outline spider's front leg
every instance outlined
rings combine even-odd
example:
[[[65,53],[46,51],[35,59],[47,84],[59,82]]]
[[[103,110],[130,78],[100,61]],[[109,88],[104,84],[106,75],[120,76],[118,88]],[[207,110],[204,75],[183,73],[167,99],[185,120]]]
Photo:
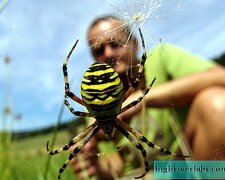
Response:
[[[94,129],[97,125],[98,124],[94,123],[88,127],[83,131],[81,132],[76,136],[67,144],[65,145],[61,148],[56,150],[51,150],[50,152],[49,147],[49,141],[47,142],[46,147],[47,151],[50,155],[54,155],[60,153],[64,151],[66,151],[71,147],[77,143],[78,143],[84,138],[88,135],[88,133]]]
[[[147,158],[147,153],[146,151],[141,144],[128,133],[127,130],[122,127],[117,123],[116,123],[115,127],[131,142],[137,149],[141,151],[142,156],[144,159],[145,169],[145,173],[144,173],[141,175],[137,177],[134,178],[137,179],[144,177],[147,174],[150,169],[149,164]]]
[[[62,172],[63,174],[63,172],[69,164],[70,162],[76,154],[80,152],[81,150],[90,140],[99,130],[100,128],[97,124],[96,122],[95,122],[86,129],[78,134],[78,135],[73,138],[69,143],[65,145],[61,148],[56,150],[52,150],[50,151],[48,147],[49,142],[48,141],[46,147],[48,152],[50,155],[54,155],[60,153],[69,149],[74,145],[78,143],[78,144],[73,150],[70,154],[66,161],[65,162],[59,170],[58,178],[59,180]]]
[[[150,141],[140,133],[134,129],[132,128],[124,122],[119,120],[120,119],[116,119],[116,123],[124,129],[126,130],[132,134],[136,137],[141,141],[149,146],[149,147],[154,149],[165,154],[166,155],[170,155],[180,157],[187,158],[191,156],[186,155],[182,155],[174,153],[165,148],[161,147],[157,145],[156,145]]]
[[[59,170],[58,179],[60,179],[61,175],[69,164],[76,154],[80,152],[83,148],[90,140],[99,130],[100,128],[101,127],[97,126],[96,127],[92,129],[90,133],[85,137],[84,137],[78,145],[78,146],[74,148],[74,149],[70,154],[66,161],[65,162]]]
[[[180,157],[182,157],[186,158],[190,156],[185,156],[174,153],[169,151],[169,150],[156,145],[151,142],[145,137],[140,133],[134,129],[132,128],[124,122],[119,120],[120,119],[116,119],[116,123],[115,127],[133,144],[138,150],[140,150],[144,159],[145,171],[145,173],[140,176],[134,178],[136,179],[144,177],[148,172],[150,168],[147,159],[146,151],[143,147],[137,140],[140,140],[142,142],[146,144],[150,147],[164,153],[164,154],[169,155]],[[134,139],[132,136],[132,135],[138,139]]]

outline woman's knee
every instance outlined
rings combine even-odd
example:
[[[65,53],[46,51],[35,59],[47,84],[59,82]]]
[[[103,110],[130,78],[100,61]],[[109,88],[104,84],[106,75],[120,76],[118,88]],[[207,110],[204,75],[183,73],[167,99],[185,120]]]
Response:
[[[225,136],[224,134],[225,130],[225,87],[212,87],[207,89],[206,89],[199,93],[194,100],[190,109],[186,124],[185,131],[193,151],[194,156],[199,159],[217,159],[224,158],[224,153],[225,145],[223,140]],[[217,150],[217,154],[213,153],[214,150]]]
[[[191,110],[194,111],[198,111],[194,113],[199,113],[199,117],[200,116],[207,119],[211,117],[212,119],[220,117],[223,119],[225,119],[225,89],[224,87],[216,86],[215,87],[211,87],[204,90],[199,93],[195,98],[191,106]]]

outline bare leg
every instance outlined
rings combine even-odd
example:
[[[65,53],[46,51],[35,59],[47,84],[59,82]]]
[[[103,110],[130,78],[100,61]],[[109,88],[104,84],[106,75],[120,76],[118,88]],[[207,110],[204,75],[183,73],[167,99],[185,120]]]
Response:
[[[225,87],[213,87],[202,91],[198,94],[194,100],[190,109],[189,114],[187,118],[187,122],[185,126],[185,132],[191,145],[192,150],[194,159],[202,160],[206,160],[225,159]]]

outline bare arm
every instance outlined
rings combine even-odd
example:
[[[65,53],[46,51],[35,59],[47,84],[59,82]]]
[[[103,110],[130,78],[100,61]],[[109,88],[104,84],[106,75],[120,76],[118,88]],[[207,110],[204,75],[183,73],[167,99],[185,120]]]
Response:
[[[225,70],[223,67],[219,66],[216,65],[207,71],[202,72],[193,74],[177,79],[172,80],[157,87],[153,87],[144,99],[147,107],[168,107],[175,106],[173,107],[183,106],[189,104],[198,93],[202,90],[209,87],[214,86],[223,86],[225,89]],[[132,108],[126,112],[121,115],[122,120],[123,118],[128,119],[138,112],[139,112],[141,108],[142,107],[139,103],[136,107]],[[142,93],[139,92],[138,95],[133,96],[129,101],[133,100]]]
[[[209,87],[214,86],[224,86],[225,88],[225,70],[224,68],[219,66],[214,66],[216,67],[211,68],[207,71],[202,72],[193,74],[191,75],[170,81],[157,87],[152,89],[146,97],[145,99],[148,107],[160,107],[181,106],[186,105],[191,102],[196,95],[202,90]]]

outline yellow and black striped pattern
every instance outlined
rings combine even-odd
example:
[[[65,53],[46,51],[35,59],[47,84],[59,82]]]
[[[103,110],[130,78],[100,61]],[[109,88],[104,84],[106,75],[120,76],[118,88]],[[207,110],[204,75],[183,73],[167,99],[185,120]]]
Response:
[[[110,66],[105,63],[98,62],[93,64],[92,64],[85,73],[81,84],[81,94],[84,102],[89,112],[93,117],[104,120],[114,118],[119,114],[122,104],[122,99],[124,91],[123,88],[123,84],[119,77],[118,73]]]
[[[72,160],[83,148],[97,132],[101,129],[105,132],[106,138],[111,139],[114,135],[115,128],[123,134],[141,153],[144,160],[145,172],[141,175],[134,178],[136,179],[144,177],[150,169],[146,151],[141,143],[145,143],[148,147],[153,148],[165,154],[185,158],[190,157],[177,154],[154,144],[140,133],[118,118],[117,115],[122,113],[141,102],[152,86],[155,80],[155,77],[150,85],[150,86],[143,91],[143,95],[138,98],[121,109],[122,104],[138,87],[142,78],[144,69],[144,65],[147,58],[143,36],[140,28],[139,31],[142,41],[143,54],[138,73],[134,82],[129,76],[129,71],[128,74],[128,79],[130,82],[130,87],[125,94],[122,82],[117,72],[110,66],[104,63],[97,62],[91,65],[85,73],[81,85],[81,93],[83,100],[74,94],[70,89],[69,80],[67,70],[67,63],[79,40],[77,40],[68,54],[64,61],[63,66],[64,83],[65,89],[64,103],[71,113],[76,116],[87,117],[94,117],[96,121],[72,139],[69,143],[58,149],[54,150],[49,150],[47,141],[46,149],[51,156],[73,148],[68,158],[59,170],[58,179]],[[68,97],[72,100],[83,106],[87,107],[89,112],[83,112],[77,111],[72,107],[67,99]],[[75,148],[71,147],[76,144]]]

